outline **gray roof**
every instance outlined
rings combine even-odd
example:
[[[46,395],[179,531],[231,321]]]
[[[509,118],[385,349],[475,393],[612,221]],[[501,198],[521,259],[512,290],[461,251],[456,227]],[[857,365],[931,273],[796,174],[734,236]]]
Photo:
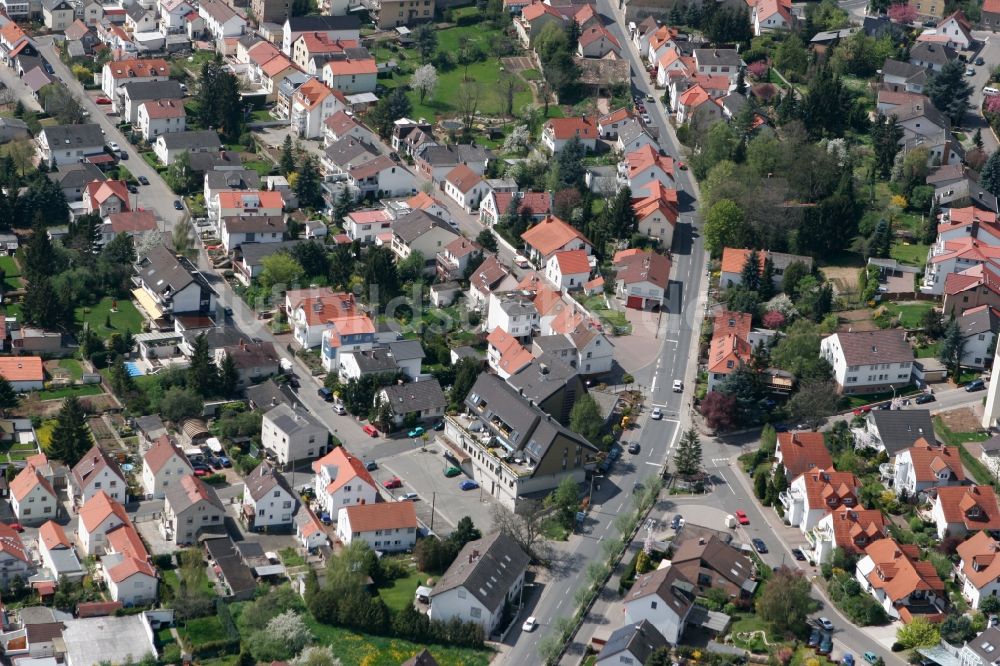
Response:
[[[438,227],[452,234],[457,236],[450,226],[440,218],[421,209],[416,209],[396,219],[392,225],[393,233],[407,244],[415,240],[434,227]]]
[[[443,409],[447,406],[448,402],[437,379],[428,380],[403,384],[393,384],[382,389],[394,414],[402,416],[409,413],[430,410]]]
[[[279,488],[283,490],[292,497],[294,502],[296,496],[281,473],[274,468],[269,462],[263,460],[245,479],[245,486],[254,500],[259,500],[273,490]]]
[[[569,365],[550,354],[545,354],[540,358],[536,358],[515,374],[505,380],[525,398],[537,404],[544,401],[558,391],[566,387],[567,383],[578,375],[577,371]]]
[[[189,162],[191,170],[195,172],[210,172],[217,169],[242,165],[242,160],[239,153],[222,150],[217,151],[193,153],[189,155]]]
[[[260,183],[260,179],[259,175],[256,171],[245,169],[227,171],[207,171],[205,175],[206,184],[211,190],[221,189],[242,190],[255,189],[259,189]]]
[[[221,148],[222,144],[217,132],[213,130],[201,130],[197,131],[173,132],[160,135],[159,139],[161,139],[168,150],[180,150],[203,149],[207,148],[217,150]]]
[[[990,627],[973,639],[966,642],[965,649],[972,651],[980,659],[982,664],[992,664],[997,661],[998,657],[997,650],[1000,646],[1000,627]]]
[[[746,97],[735,91],[732,91],[721,99],[723,105],[728,112],[734,117],[740,113],[745,108],[748,103]]]
[[[471,358],[477,361],[481,361],[482,359],[479,353],[472,347],[467,345],[452,348],[452,352],[460,359]]]
[[[143,7],[138,1],[126,7],[126,14],[135,21],[141,21],[146,14],[151,11]]]
[[[543,353],[555,353],[563,351],[575,351],[575,346],[571,340],[564,335],[557,334],[555,335],[539,336],[532,338],[532,350],[535,355],[539,356]],[[537,348],[539,353],[535,353]]]
[[[161,431],[166,432],[166,427],[160,416],[153,414],[139,417],[135,419],[135,425],[137,429],[147,434],[152,434]]]
[[[346,170],[347,165],[356,166],[376,157],[379,153],[376,149],[352,136],[347,136],[327,146],[324,153],[331,163]]]
[[[292,32],[310,32],[315,31],[360,29],[360,18],[352,14],[343,16],[309,15],[290,17],[286,20],[285,27]]]
[[[248,592],[256,587],[256,581],[251,570],[243,561],[230,536],[206,539],[205,546],[211,558],[217,563],[223,574],[224,579],[235,597],[244,593]]]
[[[989,452],[1000,451],[1000,435],[995,435],[987,440],[980,443],[979,445],[984,452]]]
[[[810,41],[812,43],[820,43],[833,41],[848,37],[856,31],[856,28],[845,28],[845,29],[817,32]]]
[[[287,229],[283,215],[269,216],[257,215],[224,216],[221,221],[228,233],[266,233],[279,232],[283,235]]]
[[[71,189],[83,188],[88,183],[94,180],[105,180],[105,176],[99,167],[89,162],[83,162],[63,165],[60,165],[58,171],[47,173],[48,177],[65,189],[73,188]]]
[[[2,117],[4,118],[0,118],[0,128],[13,129],[28,131],[28,126],[25,121],[15,118]]]
[[[325,430],[325,426],[308,412],[302,409],[297,409],[287,404],[280,404],[265,413],[265,417],[273,423],[279,429],[288,435],[307,429],[318,429]]]
[[[620,653],[629,653],[641,664],[646,662],[651,654],[659,648],[669,646],[668,642],[658,630],[649,621],[645,619],[638,623],[623,626],[612,633],[597,657],[597,661],[610,658]]]
[[[399,340],[386,343],[386,346],[394,358],[398,361],[402,361],[425,358],[426,356],[421,343],[417,340]]]
[[[135,101],[170,99],[183,99],[184,95],[179,82],[174,80],[162,80],[145,82],[135,81],[125,83],[121,86],[130,100]]]
[[[398,372],[398,366],[395,359],[391,354],[388,349],[382,348],[378,348],[367,351],[359,351],[349,352],[355,360],[361,373],[365,374],[385,372]]]
[[[733,49],[694,49],[693,53],[699,66],[709,65],[722,66],[740,66],[742,61],[737,50]]]
[[[988,305],[984,305],[965,312],[957,318],[957,323],[964,337],[986,333],[996,333],[1000,328],[1000,314],[994,309]]]
[[[50,11],[60,9],[60,6],[61,5],[65,5],[61,9],[68,10],[72,10],[73,6],[68,3],[67,0],[43,0],[42,6]]]
[[[240,246],[240,251],[243,261],[249,266],[259,265],[263,258],[280,251],[286,251],[297,245],[306,241],[304,238],[295,240],[283,241],[279,243],[253,243]]]
[[[618,139],[623,145],[627,145],[644,134],[648,134],[644,126],[636,120],[632,119],[623,124],[618,131]]]
[[[467,543],[431,592],[432,604],[434,597],[450,590],[462,587],[491,612],[495,612],[501,608],[508,593],[528,566],[530,559],[511,538],[501,531],[483,538]]]
[[[910,448],[916,440],[922,437],[933,443],[935,439],[933,424],[929,410],[923,409],[915,410],[872,410],[868,417],[877,429],[881,440],[886,451],[890,457],[902,450]]]
[[[983,188],[978,181],[968,177],[963,180],[940,187],[935,190],[935,198],[940,205],[945,206],[951,203],[968,200],[970,204],[984,210],[997,212],[999,199]]]
[[[138,272],[144,283],[149,289],[157,293],[162,294],[169,290],[176,293],[195,281],[194,277],[175,254],[164,245],[158,245],[150,250],[138,261]]]
[[[78,125],[61,125],[44,127],[42,131],[50,148],[57,146],[94,147],[104,147],[104,136],[99,125],[95,124],[80,124]]]
[[[170,506],[175,514],[179,514],[200,502],[206,502],[225,514],[225,508],[213,487],[206,484],[195,476],[189,474],[179,479],[166,490],[165,497],[165,503]],[[190,483],[196,492],[189,492],[187,485],[182,481],[186,478],[190,479]]]
[[[268,409],[279,404],[292,404],[292,399],[284,393],[271,378],[261,383],[249,387],[244,391],[249,402],[258,410]]]
[[[896,117],[899,122],[903,122],[911,119],[923,118],[932,123],[937,127],[944,129],[950,128],[950,122],[933,104],[929,102],[914,102],[897,106],[890,111],[890,114]]]
[[[503,439],[516,450],[525,454],[536,464],[543,459],[557,437],[562,436],[592,451],[597,451],[586,439],[564,427],[526,399],[518,394],[516,390],[495,374],[481,373],[464,402],[471,413],[478,416],[484,423],[489,424],[495,419],[503,422],[507,427]]]
[[[925,182],[930,185],[936,186],[940,183],[954,182],[963,178],[967,172],[967,168],[962,164],[957,163],[944,165],[938,167],[926,177]]]
[[[508,296],[499,302],[499,307],[510,316],[520,316],[533,314],[537,315],[537,308],[532,300],[519,296]]]
[[[910,49],[910,62],[917,61],[926,62],[938,65],[942,65],[954,60],[958,57],[957,53],[951,48],[946,45],[928,42],[919,42]]]
[[[890,59],[885,59],[882,69],[883,80],[887,76],[903,79],[915,83],[922,83],[926,81],[927,71],[922,67],[906,62]]]
[[[420,151],[418,158],[427,162],[433,166],[449,166],[472,162],[482,162],[493,158],[493,153],[489,149],[473,144],[455,144],[453,145],[428,145]]]

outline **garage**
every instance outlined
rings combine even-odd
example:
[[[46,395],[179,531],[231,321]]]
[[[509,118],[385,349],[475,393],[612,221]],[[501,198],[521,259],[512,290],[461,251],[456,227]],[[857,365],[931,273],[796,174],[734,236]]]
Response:
[[[632,309],[643,309],[643,303],[644,299],[640,296],[628,296],[626,302],[626,307]]]

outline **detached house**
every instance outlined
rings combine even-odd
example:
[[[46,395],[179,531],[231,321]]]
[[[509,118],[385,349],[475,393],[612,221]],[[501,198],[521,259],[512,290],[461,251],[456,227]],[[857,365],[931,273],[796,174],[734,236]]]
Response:
[[[161,518],[160,531],[163,537],[178,546],[196,543],[198,536],[204,532],[223,532],[226,511],[214,488],[209,486],[193,475],[182,476],[179,482],[166,490],[163,513]]]
[[[392,421],[396,426],[400,426],[412,419],[420,421],[425,421],[442,417],[448,402],[437,379],[432,378],[423,381],[389,385],[379,390],[375,399],[389,406]]]
[[[385,155],[379,155],[373,159],[357,166],[348,171],[347,183],[350,190],[358,199],[371,195],[377,197],[401,197],[415,195],[417,182],[413,174],[404,166]]]
[[[418,208],[398,218],[393,222],[391,248],[400,262],[406,259],[413,253],[418,252],[425,258],[425,270],[433,271],[436,264],[436,254],[456,240],[459,235],[445,222],[439,218]]]
[[[72,544],[62,527],[50,519],[40,527],[38,535],[38,549],[42,564],[52,575],[57,581],[62,575],[72,582],[79,582],[85,574],[84,570]]]
[[[311,79],[299,87],[292,96],[291,105],[291,123],[300,136],[306,138],[320,138],[323,134],[324,122],[336,113],[345,109],[347,105],[342,93],[334,91],[318,79]]]
[[[828,469],[812,469],[795,478],[791,483],[789,489],[778,495],[786,511],[785,519],[788,524],[799,527],[804,533],[814,528],[825,515],[841,507],[854,507],[858,505],[857,492],[860,487],[860,482],[852,473],[835,471],[832,467]]]
[[[669,286],[671,263],[667,256],[650,252],[639,252],[620,257],[621,253],[616,254],[614,263],[615,277],[615,293],[619,300],[624,301],[626,308],[649,310],[663,306]]]
[[[550,215],[531,227],[521,235],[529,254],[529,259],[538,266],[544,265],[556,252],[580,249],[588,255],[592,254],[593,244],[581,232],[557,217]]]
[[[972,25],[963,11],[959,10],[939,21],[934,31],[935,37],[943,37],[947,38],[946,45],[958,51],[965,51],[970,49],[975,41],[972,35]]]
[[[42,9],[43,21],[46,27],[52,31],[64,31],[75,21],[75,11],[73,5],[66,0],[44,0],[42,3]]]
[[[933,444],[921,437],[909,448],[896,454],[892,469],[893,486],[897,495],[905,495],[913,497],[933,487],[960,485],[965,481],[964,469],[957,448]]]
[[[298,498],[281,473],[265,460],[259,464],[245,479],[241,518],[249,529],[257,532],[291,528],[298,503]]]
[[[905,332],[897,330],[878,330],[836,333],[821,340],[821,356],[831,364],[838,387],[843,393],[862,393],[866,394],[897,390],[910,385],[914,358],[913,350],[907,341]]]
[[[650,622],[643,620],[642,622],[626,625],[614,631],[603,646],[597,656],[593,666],[617,666],[621,664],[647,664],[651,655],[661,648],[669,649],[669,645],[664,637]]]
[[[469,214],[478,208],[484,196],[490,191],[490,187],[481,177],[464,164],[460,164],[450,171],[444,179],[444,189],[446,194]]]
[[[975,533],[957,547],[957,553],[960,559],[958,567],[958,578],[962,588],[962,593],[973,609],[978,609],[983,599],[1000,595],[1000,544],[985,531]]]
[[[283,465],[323,454],[326,450],[329,434],[325,426],[311,414],[303,410],[280,404],[264,414],[262,423],[261,446],[273,453],[279,465]]]
[[[113,529],[129,522],[128,516],[123,506],[118,502],[112,499],[104,491],[100,491],[83,504],[79,511],[78,539],[85,555],[98,555],[105,545],[107,534]]]
[[[625,618],[628,623],[647,621],[671,644],[678,643],[686,625],[690,611],[694,606],[694,586],[676,567],[670,566],[639,576],[625,598]]]
[[[34,573],[36,568],[29,551],[24,545],[20,536],[10,525],[0,523],[0,587],[8,590],[13,579],[19,579],[25,582]]]
[[[479,210],[479,221],[486,226],[493,226],[505,215],[516,213],[528,215],[532,223],[538,223],[551,213],[551,196],[546,192],[503,192],[489,191],[481,202]]]
[[[164,434],[157,438],[150,449],[143,455],[142,484],[147,495],[158,499],[163,497],[167,489],[179,482],[181,477],[194,473],[188,459],[170,437]]]
[[[107,533],[107,554],[100,560],[102,576],[112,599],[126,606],[145,605],[155,603],[157,596],[158,578],[147,551],[135,527],[129,522]]]
[[[1000,329],[1000,311],[988,305],[982,305],[966,310],[956,319],[964,340],[963,351],[961,365],[972,368],[981,369],[992,364],[997,333]]]
[[[856,577],[863,590],[871,594],[891,618],[908,623],[915,615],[936,616],[942,613],[947,603],[945,588],[931,561],[919,561],[920,551],[916,545],[902,545],[889,538],[878,540],[865,549],[866,555],[857,564]]]
[[[833,469],[833,462],[824,440],[823,433],[807,431],[778,433],[775,456],[777,464],[783,467],[787,479],[794,479],[811,470]]]
[[[19,522],[26,525],[36,525],[51,519],[56,519],[58,503],[57,497],[50,480],[44,476],[42,470],[47,464],[43,453],[38,457],[33,458],[38,464],[34,464],[30,459],[24,469],[11,481],[9,489],[11,506],[14,514]]]
[[[596,117],[580,116],[582,117],[558,118],[550,119],[543,125],[541,140],[542,144],[553,154],[560,152],[567,142],[574,138],[578,140],[585,151],[592,151],[596,150],[597,141],[600,135]]]
[[[337,535],[341,542],[348,545],[356,540],[364,541],[376,552],[400,552],[411,551],[415,545],[417,524],[414,501],[386,502],[350,506],[338,509]]]
[[[343,318],[356,316],[361,314],[356,305],[353,294],[346,292],[333,292],[331,288],[321,289],[289,290],[286,294],[285,310],[292,328],[295,341],[305,349],[315,348],[321,344],[324,331],[329,327],[330,323]]]
[[[205,29],[221,47],[226,38],[239,37],[245,33],[247,26],[246,20],[236,13],[232,7],[221,0],[201,0],[198,11],[205,24]]]
[[[651,145],[645,145],[634,151],[625,154],[623,160],[619,163],[617,176],[619,185],[626,185],[635,193],[647,188],[651,183],[659,182],[664,188],[674,188],[675,167],[673,159],[659,151]]]
[[[511,538],[502,532],[496,532],[488,536],[467,543],[431,591],[428,615],[431,619],[444,622],[456,619],[481,625],[486,635],[491,635],[503,616],[504,608],[518,603],[521,598],[525,573],[530,559]]]
[[[795,19],[791,12],[791,0],[754,0],[750,3],[751,9],[751,21],[755,35],[759,36],[764,33],[779,30],[791,30],[795,24]]]
[[[83,199],[88,213],[97,213],[102,218],[115,214],[130,211],[129,194],[126,183],[119,180],[94,180],[87,184]]]
[[[172,132],[184,132],[186,128],[186,113],[182,100],[167,100],[148,101],[139,105],[137,119],[139,132],[147,142],[152,142],[161,134]]]
[[[212,130],[173,132],[160,134],[153,143],[153,150],[160,162],[166,166],[171,165],[181,153],[193,154],[207,152],[219,152],[222,148],[222,143],[216,131]]]
[[[912,410],[872,410],[866,417],[864,427],[853,430],[856,446],[860,448],[867,447],[886,452],[891,460],[897,454],[912,447],[918,439],[923,438],[930,442],[934,442],[934,429],[929,410]]]
[[[721,262],[720,287],[724,289],[742,285],[742,272],[754,250],[739,248],[724,248]],[[760,266],[759,274],[763,275],[766,262],[770,261],[773,268],[773,288],[780,291],[784,273],[792,263],[801,263],[808,271],[813,269],[813,261],[811,257],[774,252],[766,250],[758,250],[757,255]]]
[[[117,502],[123,503],[127,501],[127,484],[118,465],[100,446],[95,444],[80,460],[73,468],[68,478],[68,494],[75,503],[80,504],[84,503],[97,494],[103,492],[111,499]]]
[[[114,100],[119,97],[119,89],[123,84],[142,82],[163,81],[170,78],[170,65],[165,59],[158,58],[154,59],[139,59],[113,60],[106,63],[102,70],[102,91],[105,96]]]
[[[377,484],[366,468],[364,461],[347,452],[342,446],[338,446],[325,456],[311,463],[314,474],[313,486],[315,490],[316,500],[329,519],[336,515],[341,507],[375,503],[379,495]]]
[[[676,568],[689,580],[695,583],[699,595],[704,595],[710,588],[725,591],[732,599],[747,599],[752,596],[757,586],[755,566],[752,560],[732,545],[713,535],[708,538],[686,538],[675,549],[671,566]]]
[[[804,550],[810,562],[821,564],[829,561],[835,548],[840,548],[849,553],[860,556],[868,545],[889,535],[887,522],[880,511],[854,507],[842,506],[823,517],[812,530],[806,532],[806,538],[811,547]]]
[[[45,126],[37,137],[42,162],[47,165],[49,169],[62,165],[83,162],[92,157],[104,155],[104,136],[99,125],[95,124]]]
[[[962,536],[970,532],[982,530],[1000,530],[1000,510],[994,490],[989,486],[947,486],[936,488],[937,495],[933,502],[931,514],[935,522],[939,539],[951,535]]]
[[[545,264],[545,277],[560,290],[570,290],[575,291],[581,289],[588,280],[591,272],[591,260],[587,252],[582,249],[577,249],[557,252],[552,255]]]

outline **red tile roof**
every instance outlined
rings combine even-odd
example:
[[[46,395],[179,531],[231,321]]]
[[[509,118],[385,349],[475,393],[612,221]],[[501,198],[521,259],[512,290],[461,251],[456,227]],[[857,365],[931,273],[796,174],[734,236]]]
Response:
[[[52,520],[49,520],[40,527],[39,532],[39,536],[46,549],[50,550],[63,548],[64,549],[73,547],[63,528]]]
[[[344,485],[354,479],[358,479],[372,487],[377,489],[377,484],[366,469],[363,461],[352,455],[341,446],[337,446],[325,456],[312,463],[312,469],[318,475],[324,467],[329,466],[337,467],[335,473],[331,475],[332,480],[326,489],[327,494],[332,494],[338,490]]]
[[[836,546],[855,553],[862,553],[869,544],[888,535],[887,524],[883,515],[879,510],[847,507],[843,506],[833,511],[831,518]]]
[[[942,594],[945,587],[931,562],[919,560],[919,548],[914,545],[901,545],[889,537],[877,541],[866,548],[865,552],[872,560],[875,566],[866,578],[874,588],[882,590],[893,603],[904,600],[913,593],[920,591]]]
[[[158,473],[171,458],[175,457],[183,463],[190,471],[190,464],[180,448],[166,435],[162,435],[156,439],[153,445],[146,453],[143,458],[145,465],[149,467],[154,474]]]
[[[1000,529],[1000,509],[993,488],[989,486],[944,486],[936,489],[937,495],[936,503],[940,504],[946,523],[951,524],[962,524],[968,531],[981,530],[995,530]]]
[[[583,250],[569,250],[555,253],[552,258],[558,263],[560,272],[563,275],[590,273],[590,263],[587,253]]]
[[[446,181],[456,188],[460,192],[464,194],[467,193],[482,182],[482,178],[469,167],[465,164],[459,164],[452,169],[446,176]]]
[[[781,456],[781,463],[786,468],[788,479],[793,479],[813,468],[827,469],[833,467],[833,462],[824,440],[823,433],[806,431],[777,433],[777,449]]]
[[[170,65],[165,59],[129,59],[109,62],[111,77],[116,80],[121,79],[156,77],[168,77],[170,73]]]
[[[555,140],[568,140],[575,136],[581,140],[593,140],[599,138],[599,133],[596,118],[592,116],[575,116],[567,118],[554,118],[547,121],[544,126],[544,130],[552,135]]]
[[[651,252],[636,254],[618,259],[616,254],[614,265],[616,272],[616,280],[621,281],[626,285],[641,282],[647,282],[665,290],[668,288],[671,263],[667,256]]]
[[[910,456],[916,480],[922,482],[935,482],[939,481],[938,475],[948,469],[949,475],[947,480],[958,481],[965,481],[964,470],[957,447],[931,444],[925,438],[921,437],[908,450]]]
[[[123,523],[130,522],[123,506],[111,498],[102,490],[85,502],[79,511],[80,524],[88,532],[94,531],[109,517],[114,515]]]
[[[11,481],[9,488],[11,496],[19,502],[23,500],[35,487],[40,485],[49,495],[55,498],[56,494],[50,482],[39,472],[37,468],[29,464]]]
[[[95,180],[87,183],[87,197],[90,202],[92,207],[96,208],[104,204],[107,200],[113,196],[117,197],[123,204],[123,208],[128,209],[129,195],[126,184],[122,181],[116,180],[109,180],[105,181]]]
[[[549,215],[523,233],[521,237],[527,245],[533,248],[541,255],[546,258],[563,247],[574,239],[579,239],[592,247],[591,242],[579,231],[571,225],[554,216]]]
[[[186,112],[183,104],[180,100],[162,99],[163,100],[147,101],[140,106],[145,109],[146,115],[151,119],[159,119],[182,118],[186,117]]]
[[[740,273],[744,268],[752,250],[748,249],[728,248],[723,249],[720,271],[724,273]],[[764,266],[766,259],[766,252],[759,251],[757,252],[760,265],[760,270],[763,271]]]
[[[0,357],[0,375],[11,382],[28,381],[44,381],[44,369],[41,357],[29,356],[18,356],[16,357]]]
[[[983,286],[995,293],[1000,294],[1000,274],[995,271],[991,265],[985,264],[979,264],[960,272],[948,274],[945,279],[944,294],[952,296],[972,288]]]
[[[349,506],[346,510],[352,532],[371,532],[379,530],[402,528],[417,528],[417,522],[414,502],[383,502],[372,504]]]

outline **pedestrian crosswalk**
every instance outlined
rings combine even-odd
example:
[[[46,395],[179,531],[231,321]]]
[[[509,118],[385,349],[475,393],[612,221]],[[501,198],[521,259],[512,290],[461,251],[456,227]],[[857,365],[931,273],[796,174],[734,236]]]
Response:
[[[718,468],[719,467],[728,467],[730,460],[727,458],[712,458],[711,461],[714,467]]]

